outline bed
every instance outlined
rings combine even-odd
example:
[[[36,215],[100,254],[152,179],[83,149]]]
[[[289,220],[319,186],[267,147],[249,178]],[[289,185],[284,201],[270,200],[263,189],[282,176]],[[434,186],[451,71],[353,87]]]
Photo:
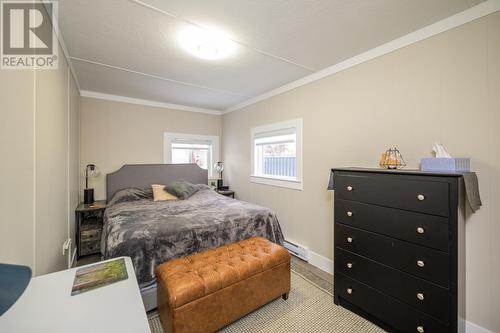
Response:
[[[200,168],[195,164],[154,164],[150,165],[126,165],[117,171],[106,176],[108,203],[104,216],[104,223],[101,249],[104,259],[125,256],[131,257],[147,311],[156,307],[156,283],[154,272],[156,266],[166,261],[255,236],[262,236],[278,244],[283,244],[283,235],[276,215],[267,208],[223,196],[219,194],[206,185],[208,181],[207,171]],[[188,199],[176,201],[153,202],[150,184],[167,184],[180,179],[196,184],[198,191]]]

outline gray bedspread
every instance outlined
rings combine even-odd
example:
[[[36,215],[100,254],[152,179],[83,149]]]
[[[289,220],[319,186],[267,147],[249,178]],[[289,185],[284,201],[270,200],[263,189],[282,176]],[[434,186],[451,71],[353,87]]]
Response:
[[[155,281],[154,267],[166,261],[255,236],[261,236],[279,244],[283,244],[283,235],[276,215],[267,208],[222,196],[207,186],[198,184],[199,190],[187,200],[156,202],[152,201],[152,192],[148,189],[128,189],[117,192],[109,202],[105,212],[103,234],[101,242],[102,253],[105,259],[121,256],[131,256],[137,278],[141,287],[147,286]]]

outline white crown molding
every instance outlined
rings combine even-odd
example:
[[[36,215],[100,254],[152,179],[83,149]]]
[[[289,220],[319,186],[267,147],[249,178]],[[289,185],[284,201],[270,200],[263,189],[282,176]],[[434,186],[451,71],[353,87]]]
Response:
[[[160,80],[180,85],[183,85],[196,88],[208,90],[215,92],[237,96],[246,96],[236,92],[221,89],[213,88],[206,86],[178,80],[172,79],[165,77],[160,76],[137,71],[123,67],[116,66],[95,61],[87,59],[70,56],[69,59],[73,60],[86,63],[108,68],[126,72],[143,76],[149,77]]]
[[[108,94],[85,90],[81,90],[79,94],[83,97],[87,97],[97,99],[120,102],[141,105],[163,108],[172,110],[193,112],[209,114],[214,115],[221,115],[222,111],[183,105],[160,102],[148,100],[116,95]]]
[[[58,20],[58,16],[59,12],[57,11],[58,12],[53,12],[53,17],[51,17],[53,29],[54,29],[60,45],[71,73],[74,80],[76,84],[78,90],[81,94],[81,87],[79,83],[77,75],[73,65],[70,59],[69,53],[63,38],[62,33],[59,27]],[[46,7],[49,3],[53,3],[53,1],[42,0],[42,1]]]
[[[384,44],[346,60],[326,68],[280,87],[232,106],[223,111],[153,101],[122,96],[101,93],[83,90],[81,88],[73,65],[58,25],[58,20],[56,16],[53,21],[53,25],[61,47],[71,72],[81,96],[151,106],[178,110],[183,111],[195,112],[219,115],[225,114],[245,108],[245,107],[319,80],[339,72],[402,48],[452,29],[500,10],[500,0],[488,0],[480,4],[428,26]],[[131,0],[132,1],[142,5],[141,1],[137,1]],[[42,0],[44,3],[49,1]]]
[[[221,113],[226,114],[240,109],[294,89],[316,81],[344,70],[405,47],[467,23],[500,10],[500,0],[489,0],[480,4],[454,15],[430,25],[384,44],[329,67],[265,93],[228,108]]]

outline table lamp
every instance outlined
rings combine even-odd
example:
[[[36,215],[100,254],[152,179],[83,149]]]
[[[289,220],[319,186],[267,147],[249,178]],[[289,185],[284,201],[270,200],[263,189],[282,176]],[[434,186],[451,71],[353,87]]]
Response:
[[[222,162],[220,161],[214,164],[214,168],[219,174],[219,179],[217,179],[217,189],[219,189],[223,187],[223,184],[222,173],[224,169],[224,166]]]
[[[86,180],[84,192],[84,204],[93,204],[94,202],[94,189],[88,187],[88,182],[89,178],[93,178],[97,177],[99,173],[97,167],[93,164],[88,164],[85,169],[85,180]]]
[[[27,266],[4,264],[0,264],[0,317],[18,300],[25,290],[29,283],[32,275],[31,269]]]

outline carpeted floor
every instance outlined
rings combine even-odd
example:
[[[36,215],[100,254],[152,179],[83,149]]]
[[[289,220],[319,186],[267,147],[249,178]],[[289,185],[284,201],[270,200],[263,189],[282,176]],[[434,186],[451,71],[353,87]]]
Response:
[[[280,298],[268,304],[219,331],[226,333],[245,333],[284,332],[345,333],[361,332],[372,333],[386,332],[362,318],[333,303],[332,286],[328,278],[322,278],[320,273],[309,270],[296,259],[292,263],[292,288],[289,299],[285,301]],[[163,333],[159,316],[155,310],[147,314],[152,333]]]
[[[265,333],[269,332],[284,333],[298,332],[303,333],[358,333],[381,333],[385,331],[347,310],[333,304],[333,276],[297,258],[292,256],[291,266],[292,270],[292,288],[289,299],[285,301],[280,298],[264,306],[223,329],[218,333]],[[158,313],[155,309],[147,314],[152,333],[163,333]],[[99,256],[95,257],[89,256],[78,261],[78,265],[100,261]]]

